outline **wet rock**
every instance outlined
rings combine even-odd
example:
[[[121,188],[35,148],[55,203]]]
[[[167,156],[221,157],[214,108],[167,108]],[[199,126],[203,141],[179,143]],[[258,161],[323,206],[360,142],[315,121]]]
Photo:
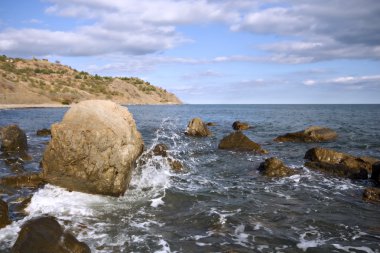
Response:
[[[10,125],[0,129],[0,139],[2,143],[1,144],[1,150],[5,152],[20,151],[26,151],[28,147],[27,146],[27,138],[25,133],[16,125]]]
[[[260,145],[256,143],[251,140],[241,132],[237,131],[232,133],[227,136],[224,137],[220,142],[218,147],[219,149],[223,149],[241,151],[253,151],[260,154],[266,154],[267,152],[266,150],[262,149]]]
[[[296,173],[295,170],[288,167],[284,165],[284,164],[280,159],[272,157],[267,159],[262,163],[260,165],[258,169],[262,174],[268,177],[285,177],[293,175]]]
[[[183,170],[183,166],[181,162],[177,160],[170,158],[168,158],[168,162],[170,166],[172,169],[173,170],[177,172],[179,172]]]
[[[26,187],[37,188],[43,186],[45,183],[40,173],[24,173],[26,174],[17,175],[13,175],[2,177],[0,179],[0,184],[3,185],[10,187],[17,188]]]
[[[364,191],[363,196],[363,200],[373,202],[379,202],[380,204],[380,188],[376,188],[372,187],[370,188],[366,188]]]
[[[153,152],[153,153],[156,157],[157,156],[167,157],[167,153],[168,147],[164,144],[158,144],[154,147]]]
[[[372,169],[371,178],[377,185],[380,185],[380,162],[376,162],[372,165]]]
[[[322,142],[329,141],[333,140],[337,138],[337,133],[331,129],[323,127],[317,126],[313,126],[301,131],[292,133],[288,133],[282,136],[280,136],[274,139],[274,141],[279,142]]]
[[[49,129],[44,128],[42,129],[37,130],[36,135],[39,136],[50,136],[51,134],[51,130]]]
[[[8,165],[10,167],[11,171],[18,174],[20,173],[24,173],[25,172],[24,165],[23,167],[24,162],[21,158],[15,157],[17,158],[7,158],[4,160],[6,165]]]
[[[48,217],[40,217],[28,221],[22,226],[17,239],[11,250],[12,253],[86,253],[91,252],[89,247],[84,243],[77,240],[72,234],[65,232],[61,226],[54,217],[46,216]]]
[[[211,131],[208,129],[206,124],[199,118],[193,118],[188,124],[185,134],[191,136],[203,137],[210,136],[212,135]]]
[[[305,166],[314,169],[329,173],[333,175],[338,176],[345,177],[353,179],[367,179],[369,174],[372,170],[372,164],[368,160],[364,160],[359,157],[354,156],[329,149],[319,148],[312,148],[306,152],[305,157],[309,161],[305,163]]]
[[[9,218],[8,211],[8,207],[7,203],[0,199],[0,229],[6,226],[11,223],[10,219]]]
[[[232,128],[237,131],[246,130],[250,128],[249,124],[247,123],[242,122],[238,121],[235,121],[234,123],[233,121]]]
[[[115,196],[123,195],[128,187],[136,160],[141,155],[144,146],[142,138],[136,127],[134,119],[127,109],[110,101],[100,100],[87,100],[74,105],[67,111],[61,123],[52,124],[52,138],[43,155],[42,166],[44,179],[48,182],[74,191]]]
[[[33,196],[28,196],[26,197],[21,197],[16,200],[16,203],[13,211],[17,213],[21,213],[25,215],[26,215],[25,208],[30,204],[32,197]]]

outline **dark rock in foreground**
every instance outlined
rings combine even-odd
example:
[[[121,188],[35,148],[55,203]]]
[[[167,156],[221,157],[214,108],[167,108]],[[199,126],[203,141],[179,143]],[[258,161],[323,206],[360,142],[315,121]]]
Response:
[[[284,165],[284,164],[280,159],[272,157],[267,159],[262,163],[260,165],[258,169],[262,174],[268,177],[285,177],[290,176],[296,174],[296,171]]]
[[[380,185],[380,162],[377,162],[372,165],[372,170],[371,179],[375,181],[374,182],[378,185]]]
[[[17,175],[13,175],[2,177],[0,179],[0,183],[1,185],[5,185],[9,187],[17,188],[26,187],[37,188],[43,186],[45,183],[40,173],[23,173],[25,174]]]
[[[100,100],[89,100],[73,105],[66,113],[61,123],[52,124],[52,138],[43,155],[42,166],[44,179],[48,182],[74,191],[115,196],[123,195],[128,187],[136,161],[143,151],[144,144],[141,135],[138,131],[134,120],[128,109],[110,101]]]
[[[6,226],[11,223],[11,222],[9,218],[8,210],[8,206],[6,202],[4,202],[1,198],[0,201],[0,229]]]
[[[238,121],[235,121],[232,125],[233,130],[239,131],[244,130],[246,130],[250,128],[249,124],[247,123],[242,122]]]
[[[380,188],[376,188],[372,187],[370,188],[366,188],[364,191],[363,196],[363,200],[373,202],[379,202],[380,204]]]
[[[292,133],[288,133],[284,135],[278,137],[274,139],[274,141],[279,142],[322,142],[329,141],[333,140],[337,138],[337,133],[331,129],[323,127],[317,126],[313,126],[301,131]]]
[[[234,132],[229,135],[224,137],[220,142],[218,147],[219,149],[223,149],[241,151],[253,151],[260,154],[266,154],[267,152],[266,150],[262,149],[260,145],[256,143],[251,140],[241,132],[237,131],[238,132]]]
[[[188,124],[185,134],[190,136],[203,137],[211,136],[212,134],[210,130],[208,129],[206,124],[199,118],[193,118]]]
[[[43,128],[45,129],[41,129],[37,130],[36,135],[39,136],[50,136],[51,134],[51,130],[49,129]]]
[[[0,129],[1,150],[5,152],[10,152],[15,151],[19,152],[22,151],[26,151],[28,147],[27,144],[27,138],[25,133],[16,125],[10,125]]]
[[[63,229],[54,217],[40,217],[28,221],[22,226],[17,239],[12,248],[12,253],[87,253],[91,252],[89,247],[84,243],[79,241],[71,234],[63,231]]]
[[[347,154],[338,152],[333,150],[321,148],[312,148],[306,152],[305,157],[309,161],[305,163],[306,167],[329,173],[336,176],[345,177],[353,179],[367,179],[369,174],[372,170],[372,164],[368,158],[363,158],[357,157]],[[376,161],[376,159],[371,159],[372,161]]]

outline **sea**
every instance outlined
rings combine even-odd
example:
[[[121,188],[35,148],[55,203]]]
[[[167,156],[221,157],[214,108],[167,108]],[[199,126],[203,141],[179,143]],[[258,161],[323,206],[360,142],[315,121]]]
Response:
[[[359,156],[371,156],[380,159],[380,105],[159,105],[132,105],[128,106],[145,141],[145,152],[151,152],[156,144],[163,143],[169,147],[169,156],[180,161],[184,166],[183,172],[172,171],[165,158],[144,156],[145,161],[135,168],[129,189],[120,197],[93,195],[66,190],[49,184],[38,190],[21,189],[12,194],[2,194],[2,198],[9,203],[13,222],[8,226],[0,230],[0,252],[9,252],[17,237],[21,225],[31,218],[47,214],[56,217],[62,226],[88,245],[93,252],[229,252],[355,252],[380,253],[380,204],[369,203],[362,200],[363,190],[373,184],[368,180],[352,180],[334,177],[311,170],[303,166],[305,153],[308,149],[319,146]],[[29,152],[33,159],[25,164],[25,170],[37,172],[45,147],[51,137],[38,137],[35,132],[61,120],[67,108],[37,108],[0,110],[0,125],[17,124],[27,133]],[[233,131],[231,124],[237,120],[248,123],[254,127],[243,132],[252,140],[262,145],[270,153],[263,155],[247,152],[236,152],[217,149],[219,141]],[[272,140],[282,134],[301,130],[313,125],[324,126],[336,130],[339,135],[337,141],[322,143],[277,143]],[[256,169],[268,157],[278,157],[298,172],[290,177],[272,179],[261,175]],[[209,127],[214,135],[204,138],[189,137],[184,134],[188,121],[197,116],[205,122],[212,122],[217,125]],[[33,195],[24,215],[12,214],[12,207],[20,196]],[[2,158],[0,162],[0,176],[12,174]]]

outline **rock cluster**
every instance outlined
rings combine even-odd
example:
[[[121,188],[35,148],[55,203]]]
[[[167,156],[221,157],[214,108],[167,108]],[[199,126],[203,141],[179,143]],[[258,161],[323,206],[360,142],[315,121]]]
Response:
[[[12,248],[12,253],[86,253],[90,253],[91,251],[89,247],[84,243],[79,241],[71,234],[63,230],[63,229],[54,217],[46,216],[48,217],[40,217],[28,221],[22,226],[17,239]]]
[[[52,138],[45,151],[42,160],[43,178],[48,182],[71,190],[89,193],[116,196],[123,195],[129,184],[136,160],[142,152],[144,147],[141,135],[138,131],[132,116],[125,107],[120,106],[110,101],[100,100],[89,100],[78,103],[70,108],[60,123],[53,124],[51,128]]]
[[[298,132],[290,133],[280,136],[274,139],[274,141],[279,142],[322,142],[329,141],[333,140],[337,138],[337,133],[331,129],[323,127],[317,126],[313,126]]]

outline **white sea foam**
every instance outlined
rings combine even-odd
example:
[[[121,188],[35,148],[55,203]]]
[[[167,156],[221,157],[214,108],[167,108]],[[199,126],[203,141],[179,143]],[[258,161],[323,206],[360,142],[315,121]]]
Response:
[[[158,245],[162,247],[163,248],[154,252],[156,253],[170,253],[171,251],[169,244],[163,239],[160,239],[158,243]]]
[[[242,225],[238,225],[235,229],[233,239],[236,243],[243,246],[247,246],[247,244],[249,241],[250,234],[245,233],[245,225],[241,224]]]
[[[319,232],[315,228],[311,227],[309,227],[309,231],[305,232],[300,235],[300,241],[297,245],[297,247],[305,251],[309,248],[312,248],[320,246],[325,244],[326,242],[326,240],[321,239],[321,236]],[[306,237],[311,237],[310,239]]]
[[[342,250],[346,252],[353,252],[353,249],[356,253],[356,251],[360,251],[368,253],[375,253],[375,251],[374,251],[368,247],[363,246],[359,247],[349,246],[343,246],[339,244],[331,244],[337,249]]]

